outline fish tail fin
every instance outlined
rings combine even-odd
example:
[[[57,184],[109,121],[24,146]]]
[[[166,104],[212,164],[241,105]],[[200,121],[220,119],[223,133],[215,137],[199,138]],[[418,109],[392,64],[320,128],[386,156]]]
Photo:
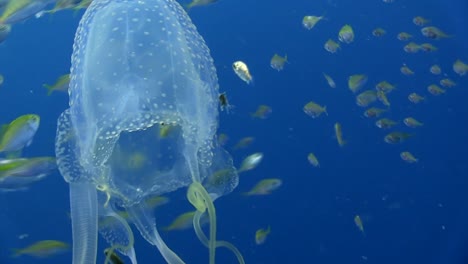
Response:
[[[248,82],[249,85],[251,86],[255,86],[254,76],[253,78],[253,76],[249,76],[251,77],[249,81]]]
[[[328,116],[327,107],[328,106],[324,106],[323,109],[325,114]]]
[[[193,6],[193,4],[191,3],[187,3],[189,4],[184,4],[183,7],[187,13],[190,11]]]
[[[53,86],[47,84],[43,84],[43,87],[47,89],[47,96],[50,96],[54,90]]]

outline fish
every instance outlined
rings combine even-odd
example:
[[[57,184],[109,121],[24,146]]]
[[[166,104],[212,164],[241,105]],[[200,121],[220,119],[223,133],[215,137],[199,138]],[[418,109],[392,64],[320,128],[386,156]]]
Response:
[[[68,91],[70,80],[70,74],[66,74],[59,77],[54,84],[50,85],[48,84],[44,84],[43,87],[47,89],[47,95],[49,96],[55,91],[60,91],[64,92]]]
[[[4,125],[0,128],[0,152],[13,152],[18,151],[30,145],[39,127],[40,121],[40,117],[35,114],[26,114],[28,115],[23,115],[13,120],[10,124]]]
[[[324,49],[329,52],[332,53],[336,53],[340,48],[340,44],[335,41],[331,39],[329,39],[325,42],[324,47]]]
[[[238,171],[238,173],[240,173],[246,171],[251,170],[255,168],[259,165],[263,158],[263,153],[258,152],[248,156],[242,161],[241,166]]]
[[[342,42],[348,44],[354,41],[354,37],[355,37],[353,29],[350,25],[344,25],[340,30],[338,34],[338,40]]]
[[[267,229],[258,229],[255,234],[255,241],[257,245],[259,245],[263,244],[266,240],[267,236],[269,235],[271,231],[271,227],[269,225]]]
[[[271,178],[267,179],[264,179],[259,181],[251,190],[246,193],[243,194],[247,196],[258,195],[267,195],[271,194],[271,192],[279,188],[282,184],[282,180],[277,178]]]
[[[277,54],[274,54],[270,61],[270,66],[274,69],[278,71],[282,71],[284,68],[284,64],[289,61],[287,61],[287,55],[286,55],[283,57]]]
[[[322,106],[312,101],[310,101],[303,107],[303,111],[308,115],[313,118],[317,118],[318,117],[323,113],[324,113],[327,115],[328,115],[326,106]]]
[[[337,123],[334,124],[334,128],[335,134],[337,141],[338,145],[341,147],[343,147],[346,143],[346,141],[344,141],[342,133],[342,128],[341,124],[337,122]]]
[[[252,75],[251,75],[247,65],[244,62],[240,61],[235,61],[232,65],[234,71],[239,78],[248,84],[253,84],[253,79]]]

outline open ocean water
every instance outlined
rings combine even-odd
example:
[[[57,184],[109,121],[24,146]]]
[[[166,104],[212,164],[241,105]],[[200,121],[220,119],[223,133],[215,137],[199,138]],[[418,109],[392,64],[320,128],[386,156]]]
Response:
[[[230,241],[239,249],[247,263],[316,264],[354,263],[385,264],[468,264],[468,75],[460,76],[451,68],[458,59],[468,64],[468,2],[463,0],[442,1],[438,0],[418,1],[398,0],[388,3],[378,0],[265,1],[241,0],[221,0],[209,5],[191,8],[189,15],[211,52],[217,72],[220,92],[225,92],[232,107],[229,111],[220,111],[218,133],[229,137],[223,147],[230,153],[237,169],[248,155],[260,152],[264,157],[255,169],[239,173],[239,184],[233,192],[216,200],[218,239]],[[0,89],[0,124],[7,124],[23,114],[36,114],[41,117],[40,126],[31,145],[23,149],[21,157],[55,156],[54,147],[58,117],[68,106],[68,93],[57,91],[48,96],[43,84],[52,83],[60,76],[69,72],[75,32],[84,11],[64,10],[38,18],[32,17],[14,24],[11,33],[0,46],[0,74],[5,77]],[[0,192],[0,264],[21,263],[72,263],[69,187],[56,169],[52,174],[23,190]],[[192,209],[184,188],[165,195],[170,201],[154,211],[161,237],[187,263],[208,263],[208,251],[197,238],[192,228],[179,231],[162,231],[179,215]],[[12,258],[13,248],[24,248],[40,240],[59,240],[70,244],[70,249],[42,258],[26,255]],[[375,90],[376,84],[385,80],[396,87],[387,96],[391,106],[384,106],[378,99],[367,108],[356,105],[356,95],[365,90]],[[133,226],[138,263],[165,263],[155,247],[148,244]],[[437,40],[425,37],[412,19],[417,16],[428,18],[428,25],[439,28],[451,36]],[[279,178],[283,184],[267,195],[245,195],[260,179]],[[255,83],[248,85],[233,72],[232,63],[239,60],[246,63]],[[326,107],[327,113],[313,119],[302,110],[310,100]],[[360,91],[353,93],[348,87],[348,77],[357,74],[366,75],[368,80]],[[433,44],[437,51],[409,53],[402,48],[410,42]],[[394,131],[409,133],[411,137],[399,144],[388,144],[383,137]],[[338,32],[347,23],[355,33],[354,41],[348,44],[338,41]],[[217,248],[216,263],[237,263],[233,254],[224,248]],[[283,70],[277,71],[269,65],[274,54],[288,57]],[[306,15],[326,17],[308,31],[301,23]],[[376,127],[375,122],[384,117],[397,121],[397,126],[386,130]],[[368,118],[362,113],[372,105],[386,110],[379,118]],[[271,106],[271,113],[263,118],[251,117],[259,105]],[[255,232],[269,226],[271,230],[263,244],[256,244]],[[323,45],[330,38],[341,45],[336,53],[329,53]],[[340,123],[345,144],[339,147],[334,130],[335,123]],[[104,263],[103,249],[109,246],[100,236],[97,263]],[[412,163],[404,162],[399,154],[404,151],[410,151],[419,161]],[[422,127],[410,128],[402,120],[411,116],[423,123]],[[432,84],[440,85],[446,92],[437,96],[428,92],[427,87]],[[415,92],[426,98],[417,105],[409,101],[408,95]],[[246,147],[236,148],[237,141],[252,136],[254,141]],[[320,167],[314,167],[306,158],[312,151],[320,162]],[[457,84],[447,89],[438,83],[446,77]],[[437,63],[443,71],[440,75],[433,75],[428,68]],[[336,88],[328,87],[323,72],[335,79]],[[396,39],[401,31],[413,35],[407,42]],[[415,73],[409,76],[402,74],[399,69],[405,64]],[[380,37],[373,36],[372,31],[380,26],[387,33]],[[362,222],[361,230],[353,220],[358,216]],[[46,9],[54,8],[52,2]],[[131,262],[122,256],[126,264]]]

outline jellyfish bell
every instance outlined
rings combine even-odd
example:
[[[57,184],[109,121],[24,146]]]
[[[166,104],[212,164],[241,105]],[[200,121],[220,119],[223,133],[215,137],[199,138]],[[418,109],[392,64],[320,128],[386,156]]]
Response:
[[[95,0],[86,11],[77,30],[73,51],[69,90],[70,106],[58,119],[56,143],[56,156],[59,169],[65,180],[69,183],[73,238],[73,264],[96,262],[98,232],[111,244],[110,255],[114,249],[130,258],[132,263],[136,263],[133,234],[128,223],[133,223],[148,242],[156,246],[167,263],[185,263],[165,243],[158,232],[153,214],[142,202],[147,197],[168,193],[184,187],[188,187],[187,197],[197,210],[198,215],[208,213],[210,221],[209,239],[205,236],[194,216],[194,227],[201,242],[209,248],[210,263],[215,263],[215,248],[226,247],[235,253],[240,263],[244,263],[242,257],[236,248],[228,242],[216,240],[216,215],[213,203],[215,199],[232,191],[238,185],[238,176],[229,154],[217,145],[215,136],[218,124],[218,87],[216,71],[208,48],[185,12],[175,0]],[[145,157],[139,166],[128,166],[128,162],[122,162],[123,153],[135,153]],[[178,128],[168,138],[158,136],[159,126],[170,125]],[[131,218],[125,219],[116,213],[117,208],[124,208]],[[218,174],[219,169],[228,173]]]

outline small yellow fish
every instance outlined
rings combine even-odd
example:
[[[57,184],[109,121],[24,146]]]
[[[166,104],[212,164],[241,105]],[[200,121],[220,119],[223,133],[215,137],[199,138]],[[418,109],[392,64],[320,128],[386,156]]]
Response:
[[[408,100],[415,104],[421,103],[420,102],[425,100],[425,97],[422,96],[416,93],[410,93],[412,94],[408,95]]]
[[[414,73],[406,64],[402,64],[404,65],[400,68],[400,71],[403,75],[408,76],[414,75]]]
[[[352,75],[348,77],[348,88],[354,93],[355,93],[359,90],[366,84],[368,79],[367,75],[361,74],[355,74],[357,75]]]
[[[48,96],[52,94],[52,92],[56,91],[60,91],[64,92],[68,91],[70,80],[70,74],[67,74],[60,76],[53,85],[44,84],[44,85],[42,86],[46,88],[48,92],[47,93]]]
[[[334,80],[328,75],[324,73],[323,72],[323,76],[324,76],[326,80],[328,85],[332,88],[336,88],[336,84]]]
[[[432,84],[427,87],[428,92],[432,94],[433,95],[437,96],[445,93],[446,91],[438,86],[439,85],[433,84]]]
[[[441,80],[440,79],[440,84],[445,87],[449,87],[448,88],[456,86],[456,83],[452,80],[449,78],[445,78]]]
[[[381,37],[386,34],[386,31],[384,29],[380,28],[377,28],[372,31],[373,36],[377,37]]]
[[[251,170],[257,167],[262,160],[263,158],[263,153],[258,152],[248,156],[242,161],[241,166],[238,171],[238,173],[246,171]]]
[[[271,227],[269,225],[267,229],[258,229],[255,234],[255,241],[257,245],[259,245],[263,244],[266,240],[267,236],[269,235],[271,231]]]
[[[255,139],[253,138],[255,137],[245,137],[241,139],[240,139],[234,147],[233,149],[236,150],[236,149],[245,148],[251,145]]]
[[[354,41],[354,32],[351,26],[349,25],[344,25],[340,30],[338,34],[338,40],[342,42],[348,44]]]
[[[407,162],[408,163],[414,163],[418,162],[418,159],[414,157],[414,155],[407,151],[403,151],[405,152],[401,152],[400,155],[401,159]]]
[[[361,93],[357,96],[356,97],[356,103],[357,105],[362,107],[366,107],[377,100],[377,92],[374,90],[368,90]]]
[[[192,8],[195,7],[204,6],[212,4],[217,2],[219,0],[193,0],[193,1],[188,4],[187,4],[184,6],[187,12]]]
[[[401,41],[406,41],[412,38],[413,36],[410,34],[405,32],[401,32],[397,35],[397,39]]]
[[[383,129],[387,129],[391,128],[399,123],[397,123],[397,122],[387,118],[383,118],[381,119],[380,119],[375,123],[377,127]]]
[[[360,216],[358,215],[357,214],[354,218],[354,222],[356,226],[360,231],[361,232],[364,234],[365,234],[363,223]]]
[[[400,143],[413,136],[412,134],[401,132],[394,132],[387,134],[384,138],[385,143],[394,144]]]
[[[13,257],[17,257],[23,255],[27,255],[35,257],[41,257],[39,258],[49,257],[55,254],[63,252],[69,248],[68,244],[61,241],[53,240],[42,240],[44,241],[39,241],[25,248],[21,249],[13,249],[14,252]]]
[[[176,218],[169,226],[163,227],[163,230],[168,231],[180,230],[184,230],[190,228],[192,225],[192,221],[196,211],[191,211],[182,214],[176,217]]]
[[[439,65],[435,64],[436,65],[432,65],[429,70],[432,74],[436,75],[440,75],[442,72],[441,67]]]
[[[271,192],[279,188],[282,184],[282,180],[277,178],[273,178],[269,179],[264,179],[258,182],[251,190],[246,193],[243,194],[249,196],[256,195],[267,195],[271,194]]]
[[[18,151],[25,147],[29,146],[32,142],[33,138],[37,131],[39,127],[40,121],[40,116],[33,114],[29,114],[18,117],[9,124],[1,126],[0,129],[0,152],[7,152]]]
[[[378,108],[374,107],[371,107],[364,112],[364,116],[369,118],[373,118],[378,117],[382,114],[388,111],[385,109]]]
[[[459,59],[458,59],[454,62],[453,67],[453,71],[459,75],[462,76],[466,75],[468,71],[468,65]]]
[[[326,18],[323,16],[304,16],[302,21],[302,25],[307,29],[310,30],[321,20]]]
[[[259,105],[257,109],[254,113],[251,113],[251,117],[253,118],[266,119],[272,112],[272,110],[270,106],[266,105]]]
[[[342,133],[342,129],[341,124],[337,122],[334,126],[335,135],[339,146],[342,147],[347,143],[344,141]]]
[[[438,48],[430,43],[424,43],[420,45],[420,49],[426,52],[433,52],[438,50]]]
[[[327,115],[328,115],[327,111],[326,106],[321,106],[318,104],[312,101],[310,101],[303,107],[303,111],[308,115],[313,118],[317,118],[318,117],[323,113],[324,113]]]
[[[314,153],[309,153],[307,157],[308,160],[310,164],[311,164],[315,167],[320,167],[320,164],[317,158]]]
[[[430,20],[427,19],[421,16],[417,16],[412,19],[414,20],[412,20],[415,25],[420,26],[424,26],[428,24],[429,22],[430,24]]]
[[[331,39],[329,39],[325,42],[324,47],[324,49],[331,53],[336,53],[340,47],[339,43]]]
[[[418,127],[423,126],[423,123],[422,123],[414,118],[412,117],[408,117],[404,119],[404,124],[409,127],[411,128],[415,128]]]
[[[409,43],[403,47],[404,51],[408,53],[415,53],[419,52],[420,48],[421,49],[420,45],[417,44],[413,42],[411,42]]]
[[[430,27],[425,27],[421,29],[421,31],[422,35],[431,39],[435,39],[437,40],[443,38],[447,38],[452,37],[438,28],[433,26],[428,26]]]
[[[237,76],[248,84],[253,84],[253,79],[252,75],[251,75],[247,65],[243,62],[241,61],[237,61],[232,64],[233,69]]]
[[[270,66],[274,69],[278,71],[280,71],[284,69],[284,64],[289,61],[287,61],[287,55],[286,55],[283,57],[277,54],[274,54],[270,61]]]

